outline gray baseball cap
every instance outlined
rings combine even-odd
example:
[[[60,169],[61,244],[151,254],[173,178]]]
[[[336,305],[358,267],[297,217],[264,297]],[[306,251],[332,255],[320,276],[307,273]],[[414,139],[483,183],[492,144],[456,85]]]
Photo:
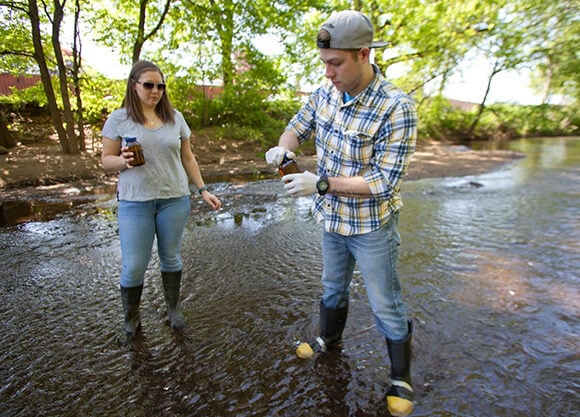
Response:
[[[330,39],[326,40],[317,39],[317,47],[323,49],[350,49],[373,48],[379,48],[387,46],[388,42],[378,41],[373,42],[374,29],[369,18],[360,12],[352,10],[347,10],[334,13],[320,28],[320,30],[325,30],[330,34]]]

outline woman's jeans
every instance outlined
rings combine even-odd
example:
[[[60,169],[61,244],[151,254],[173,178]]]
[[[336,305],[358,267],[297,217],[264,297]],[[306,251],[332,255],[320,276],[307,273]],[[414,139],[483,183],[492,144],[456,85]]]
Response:
[[[174,272],[182,269],[181,250],[181,242],[185,226],[189,216],[191,203],[188,195],[177,198],[163,199],[140,202],[121,200],[118,206],[118,219],[122,258],[121,287],[135,287],[143,284],[145,273],[151,256],[154,239],[157,237],[158,252],[161,272]]]
[[[397,264],[400,242],[400,236],[398,230],[398,213],[396,213],[386,225],[368,234],[345,236],[324,231],[322,239],[323,265],[322,282],[324,289],[322,300],[322,305],[328,308],[340,308],[348,305],[350,286],[356,262],[362,274],[370,305],[379,331],[384,337],[394,341],[402,340],[407,336],[408,326],[405,307],[401,298],[401,289],[397,274]]]

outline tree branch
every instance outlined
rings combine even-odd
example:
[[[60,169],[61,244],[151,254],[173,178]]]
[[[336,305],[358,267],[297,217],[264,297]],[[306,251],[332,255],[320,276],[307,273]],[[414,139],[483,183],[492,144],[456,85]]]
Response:
[[[171,3],[171,0],[167,0],[163,11],[158,23],[157,24],[148,34],[144,36],[144,40],[148,40],[149,39],[154,35],[155,35],[160,28],[163,23],[165,19],[165,18],[169,11]]]
[[[34,56],[35,56],[33,52],[23,51],[17,51],[3,50],[1,51],[0,52],[0,56],[20,56],[30,58],[34,58]]]

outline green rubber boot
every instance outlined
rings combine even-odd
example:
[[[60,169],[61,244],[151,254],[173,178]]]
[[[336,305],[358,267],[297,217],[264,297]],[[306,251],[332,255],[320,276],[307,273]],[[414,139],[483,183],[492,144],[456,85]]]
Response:
[[[180,290],[182,271],[177,271],[173,272],[161,272],[168,316],[172,329],[177,330],[182,330],[185,326],[185,319],[179,307],[179,302]]]
[[[386,398],[389,412],[392,416],[399,417],[403,417],[408,416],[412,413],[414,405],[414,395],[411,378],[411,342],[413,330],[413,323],[410,319],[408,322],[408,336],[402,342],[396,342],[386,339],[391,365],[391,375],[392,383],[387,393]]]
[[[327,308],[320,303],[320,336],[313,341],[300,343],[296,349],[297,356],[302,359],[308,359],[314,356],[315,353],[321,353],[333,348],[340,348],[342,345],[342,334],[346,323],[348,312],[348,305],[338,308]]]

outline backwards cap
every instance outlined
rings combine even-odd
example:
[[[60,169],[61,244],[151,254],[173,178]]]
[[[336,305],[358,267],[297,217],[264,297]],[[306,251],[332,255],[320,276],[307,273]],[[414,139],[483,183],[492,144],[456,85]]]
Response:
[[[320,37],[317,41],[317,46],[322,49],[350,49],[373,48],[379,48],[387,46],[388,42],[379,41],[373,42],[373,36],[374,32],[372,24],[369,18],[365,15],[357,11],[349,10],[335,13],[321,26],[320,31],[326,30],[331,38],[327,40],[321,40]]]

